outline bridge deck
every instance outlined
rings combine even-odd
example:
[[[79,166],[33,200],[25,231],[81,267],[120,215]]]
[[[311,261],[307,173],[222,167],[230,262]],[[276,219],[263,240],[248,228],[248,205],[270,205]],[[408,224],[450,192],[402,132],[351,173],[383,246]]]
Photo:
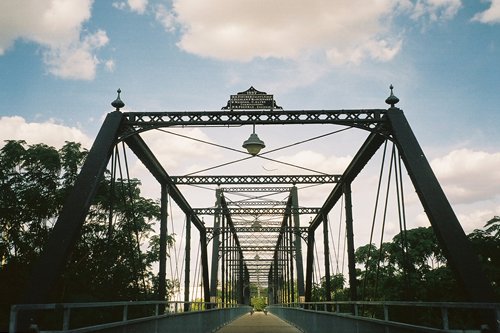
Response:
[[[269,313],[266,315],[262,312],[256,312],[252,315],[246,314],[220,329],[215,333],[300,333],[300,330],[277,317]]]

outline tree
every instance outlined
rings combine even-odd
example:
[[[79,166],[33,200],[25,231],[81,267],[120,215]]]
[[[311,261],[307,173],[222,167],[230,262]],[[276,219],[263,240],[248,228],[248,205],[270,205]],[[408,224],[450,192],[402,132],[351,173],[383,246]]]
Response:
[[[81,236],[73,251],[66,270],[56,291],[59,301],[128,300],[150,299],[156,291],[157,279],[152,268],[159,259],[159,241],[153,234],[153,227],[159,218],[159,205],[157,201],[142,197],[140,190],[140,182],[135,179],[112,179],[108,171],[99,186],[98,192],[82,229]],[[59,150],[44,144],[27,145],[25,141],[9,140],[0,150],[0,295],[0,331],[7,326],[9,306],[16,302],[25,284],[33,263],[42,251],[67,195],[72,188],[87,154],[79,143],[68,142]],[[174,239],[168,235],[168,244],[172,247]],[[170,288],[175,285],[176,281],[169,281]]]
[[[468,236],[472,243],[474,248],[478,254],[480,261],[482,264],[487,277],[489,278],[496,293],[497,298],[500,298],[500,216],[495,216],[486,223],[483,229],[476,229]]]

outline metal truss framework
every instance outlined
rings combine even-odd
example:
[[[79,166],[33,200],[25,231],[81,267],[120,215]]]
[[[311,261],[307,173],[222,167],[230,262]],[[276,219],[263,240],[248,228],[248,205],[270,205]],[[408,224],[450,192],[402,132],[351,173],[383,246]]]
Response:
[[[290,192],[292,188],[293,187],[270,187],[260,186],[258,187],[227,187],[221,188],[222,193],[223,192],[229,193],[238,192],[270,192],[275,193]]]
[[[258,111],[240,110],[235,112],[219,111],[157,112],[133,112],[125,113],[124,115],[127,126],[120,135],[120,139],[131,135],[156,128],[173,127],[188,127],[227,126],[252,125],[273,125],[296,124],[333,124],[357,127],[369,130],[374,129],[381,123],[387,120],[383,117],[387,110],[381,109],[372,109],[370,110],[299,110],[277,111]]]
[[[226,184],[224,185],[233,184],[252,184],[256,185],[261,184],[317,184],[336,183],[340,182],[341,175],[279,175],[273,176],[261,175],[237,176],[234,175],[230,176],[171,176],[172,183],[179,185],[215,185]]]
[[[352,208],[350,204],[350,185],[359,173],[387,138],[393,140],[396,145],[440,244],[458,279],[473,302],[491,302],[494,294],[489,283],[484,275],[461,226],[430,167],[402,111],[392,103],[389,109],[359,110],[265,111],[206,111],[150,113],[144,112],[122,113],[118,110],[108,114],[89,153],[84,165],[54,227],[51,237],[25,289],[24,303],[43,303],[51,301],[49,295],[64,267],[75,244],[115,144],[123,140],[139,158],[162,186],[162,206],[166,199],[166,195],[173,199],[199,231],[202,251],[201,255],[204,298],[207,303],[216,292],[219,248],[232,248],[220,262],[228,264],[230,259],[239,261],[237,269],[230,272],[235,280],[231,288],[236,294],[237,301],[248,301],[249,261],[245,263],[246,253],[250,253],[258,246],[269,248],[267,244],[252,244],[240,236],[232,221],[232,214],[283,214],[283,221],[274,243],[273,259],[267,262],[269,299],[275,302],[293,301],[295,293],[293,284],[284,287],[282,282],[297,278],[297,294],[307,301],[311,299],[314,252],[314,231],[325,221],[326,217],[341,196],[346,196],[346,227],[348,239],[349,277],[351,284],[352,301],[356,300],[355,285],[354,248],[352,238]],[[140,136],[140,132],[165,127],[195,127],[255,125],[310,124],[334,124],[360,128],[369,131],[368,138],[360,148],[343,175],[265,176],[236,176],[170,177]],[[252,191],[286,191],[279,187],[268,187],[264,190],[244,187],[218,189],[218,207],[205,209],[193,209],[176,186],[186,184],[244,184],[261,185],[288,184],[291,194],[285,208],[228,208],[222,193],[245,190]],[[332,183],[336,184],[321,208],[299,208],[292,184],[305,183]],[[214,229],[222,228],[223,232],[212,239],[216,257],[212,257],[211,285],[209,287],[209,273],[207,247],[209,230],[199,218],[200,214],[214,214],[215,220]],[[315,214],[307,230],[307,256],[305,274],[305,285],[300,241],[299,214]],[[166,261],[164,256],[160,261],[160,265]]]
[[[241,207],[237,208],[226,208],[221,212],[228,213],[232,215],[281,215],[293,213],[304,214],[318,214],[321,210],[321,208],[313,208],[301,207],[295,208],[273,207],[269,208],[263,207]],[[197,215],[213,215],[218,212],[218,208],[193,208],[192,211]]]

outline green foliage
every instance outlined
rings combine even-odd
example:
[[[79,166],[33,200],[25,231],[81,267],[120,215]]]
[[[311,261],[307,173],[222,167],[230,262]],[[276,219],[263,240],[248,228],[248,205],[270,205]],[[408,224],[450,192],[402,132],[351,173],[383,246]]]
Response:
[[[474,248],[478,254],[487,276],[492,283],[494,289],[495,289],[497,298],[500,298],[500,216],[496,216],[489,220],[483,229],[475,229],[469,236]]]
[[[151,269],[159,257],[159,238],[153,234],[153,226],[160,216],[159,204],[153,200],[141,197],[139,180],[113,180],[107,173],[101,183],[82,230],[80,239],[76,245],[56,292],[56,301],[141,300],[150,298],[156,290],[159,281]],[[77,143],[68,142],[59,150],[43,144],[28,145],[23,141],[7,141],[0,151],[0,296],[0,329],[4,327],[9,306],[17,301],[30,273],[31,266],[37,259],[44,247],[65,200],[75,181],[88,152]],[[174,288],[178,281],[167,281],[168,288]],[[173,246],[174,238],[170,234],[167,246]]]
[[[383,243],[379,248],[374,244],[367,244],[359,247],[355,252],[357,267],[357,288],[359,300],[385,300],[432,301],[463,301],[467,298],[458,284],[439,246],[435,235],[431,227],[426,228],[421,227],[405,231],[395,236],[392,241]],[[484,228],[476,230],[468,236],[475,250],[478,254],[486,274],[499,298],[500,294],[500,217],[496,216],[487,222]],[[336,275],[331,277],[332,300],[349,300],[349,290],[343,287],[345,281],[343,275]],[[323,301],[327,298],[325,294],[326,286],[324,276],[320,282],[313,285],[312,296],[312,301]]]
[[[266,306],[267,306],[266,299],[265,297],[258,297],[256,296],[251,298],[251,305],[254,307],[255,311],[263,311]]]

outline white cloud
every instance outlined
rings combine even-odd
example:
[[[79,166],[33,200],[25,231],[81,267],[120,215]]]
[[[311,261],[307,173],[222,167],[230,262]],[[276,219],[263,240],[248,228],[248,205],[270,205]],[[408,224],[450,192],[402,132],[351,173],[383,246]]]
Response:
[[[417,0],[413,7],[411,17],[416,20],[421,19],[428,17],[429,22],[434,22],[442,20],[448,20],[454,17],[462,6],[461,0]]]
[[[500,0],[490,0],[491,4],[491,6],[486,10],[480,13],[478,13],[471,19],[474,21],[478,21],[482,23],[490,23],[488,24],[500,23]]]
[[[116,65],[114,60],[110,59],[105,62],[105,67],[109,72],[113,72],[115,68]]]
[[[108,43],[108,38],[105,31],[99,30],[94,33],[84,33],[82,27],[83,23],[90,19],[93,0],[5,0],[0,2],[0,55],[4,54],[19,39],[39,44],[42,48],[43,59],[51,74],[64,78],[90,80],[94,78],[96,69],[100,62],[96,55],[96,51]]]
[[[92,140],[84,133],[80,129],[73,127],[69,127],[50,121],[41,123],[33,122],[27,122],[24,118],[17,116],[11,117],[0,117],[0,148],[4,145],[5,140],[24,140],[29,144],[35,144],[42,143],[59,148],[63,146],[66,140],[80,143],[87,148],[91,147]]]
[[[431,163],[432,167],[451,202],[455,204],[464,203],[472,203],[495,198],[499,195],[500,181],[500,153],[489,153],[481,151],[475,151],[467,149],[460,149],[453,151],[441,158],[434,159]]]
[[[310,52],[335,53],[337,57],[342,56],[341,62],[345,63],[350,62],[350,57],[358,53],[363,57],[381,60],[394,56],[395,52],[385,52],[378,49],[397,50],[398,40],[389,37],[391,16],[398,5],[398,1],[385,0],[369,2],[361,0],[343,0],[333,1],[317,0],[309,1],[306,6],[302,1],[242,1],[220,0],[201,3],[195,0],[179,0],[174,2],[172,10],[168,11],[163,7],[157,7],[157,18],[166,26],[167,30],[171,30],[173,17],[182,34],[178,46],[185,51],[202,56],[225,60],[248,61],[255,58],[278,58],[297,59]]]
[[[171,32],[175,30],[176,25],[176,21],[175,14],[171,11],[170,11],[162,4],[160,4],[155,7],[155,19],[164,27],[166,31]]]
[[[176,30],[180,31],[180,40],[177,45],[183,50],[203,57],[244,62],[259,58],[291,59],[299,62],[321,55],[335,64],[358,64],[365,60],[387,61],[393,59],[401,49],[402,43],[401,30],[393,27],[393,18],[399,15],[408,15],[416,20],[427,18],[430,22],[452,19],[461,7],[461,0],[383,0],[375,1],[353,0],[311,0],[306,3],[298,0],[287,1],[277,0],[268,1],[260,0],[245,1],[217,0],[201,3],[196,0],[176,0],[169,10],[162,4],[155,7],[155,18],[170,32]]]
[[[95,34],[86,36],[83,40],[79,40],[71,44],[56,48],[50,48],[44,52],[44,60],[48,67],[48,71],[54,75],[66,79],[80,79],[91,80],[95,77],[97,64],[100,64],[100,60],[92,52],[104,46],[109,42],[106,32],[99,30]]]
[[[129,1],[125,1],[113,2],[112,5],[113,7],[121,10],[130,9],[130,11],[135,12],[139,14],[144,14],[146,10],[148,4],[148,0],[127,0]]]
[[[148,4],[148,0],[128,0],[128,4],[132,11],[134,11],[140,14],[143,14],[145,11]]]

